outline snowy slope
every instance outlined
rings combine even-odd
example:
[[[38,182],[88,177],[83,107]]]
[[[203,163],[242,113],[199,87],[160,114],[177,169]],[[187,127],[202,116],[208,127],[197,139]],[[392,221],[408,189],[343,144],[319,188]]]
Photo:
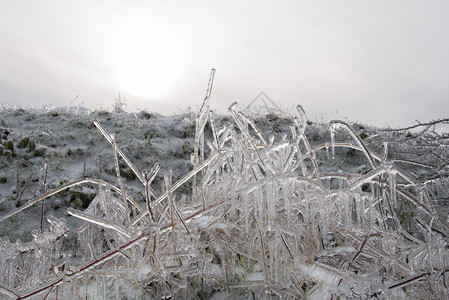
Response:
[[[264,199],[268,192],[285,202],[286,208],[266,207],[270,216],[275,208],[280,215],[289,218],[290,209],[297,210],[296,221],[308,218],[300,206],[289,208],[282,193],[293,188],[279,178],[303,178],[313,183],[322,173],[323,199],[332,199],[332,191],[339,191],[363,179],[354,197],[377,198],[373,186],[393,184],[406,190],[411,184],[406,177],[390,178],[399,170],[432,193],[432,203],[425,203],[435,207],[441,218],[446,219],[447,179],[447,143],[433,134],[419,134],[406,131],[387,131],[360,124],[351,124],[351,131],[344,128],[346,124],[336,123],[333,136],[328,125],[303,121],[295,123],[295,115],[269,111],[264,114],[252,115],[255,126],[235,124],[236,117],[211,115],[220,136],[226,136],[226,127],[235,130],[223,144],[225,148],[254,150],[247,170],[250,177],[234,179],[248,190],[248,195],[262,187],[260,194]],[[114,161],[114,150],[95,125],[94,120],[102,125],[107,132],[114,135],[116,144],[128,157],[140,172],[152,169],[157,162],[161,167],[152,184],[155,193],[162,195],[167,188],[163,178],[172,171],[172,181],[176,182],[195,168],[194,156],[196,112],[188,111],[180,115],[166,116],[148,112],[130,113],[121,110],[105,111],[91,111],[80,109],[57,108],[36,110],[3,108],[0,112],[0,195],[0,218],[41,194],[82,178],[98,179],[119,186]],[[0,229],[0,236],[7,236],[12,243],[18,239],[25,243],[33,241],[32,229],[49,228],[48,217],[65,218],[70,230],[62,245],[63,249],[80,253],[77,229],[85,223],[67,212],[71,210],[84,211],[99,193],[99,187],[91,183],[71,187],[4,220]],[[297,293],[305,293],[317,297],[329,295],[332,288],[338,290],[340,283],[333,277],[326,274],[324,265],[339,268],[333,264],[336,257],[348,261],[355,260],[357,249],[350,245],[335,247],[338,241],[336,233],[326,236],[323,232],[324,240],[316,245],[318,253],[312,255],[321,265],[312,267],[310,261],[297,262],[295,272],[308,274],[308,284],[316,283],[315,287],[302,286]],[[146,204],[145,188],[123,159],[119,159],[120,173],[123,178],[126,193],[133,197],[142,208]],[[265,279],[261,260],[250,267],[250,261],[240,257],[233,272],[252,284],[260,285]],[[228,212],[224,210],[221,215],[205,215],[195,221],[195,228],[203,228],[201,233],[210,226],[216,228],[209,234],[224,235],[229,225],[224,217]],[[287,238],[288,234],[272,235],[271,223],[274,219],[267,217],[267,227],[260,228],[248,216],[247,221],[255,233],[254,242],[259,229],[261,239],[269,238],[276,245],[287,245],[295,240]],[[243,164],[246,158],[244,151],[224,158],[234,162],[219,172],[211,173],[217,186],[227,183],[224,171],[235,172],[232,167],[241,167],[241,174],[246,173]],[[397,209],[401,224],[412,236],[417,227],[414,223],[415,208],[405,201]],[[361,150],[368,147],[376,160],[374,167],[388,175],[385,184],[368,178],[373,164]],[[215,151],[214,136],[210,123],[204,123],[205,159]],[[301,173],[300,160],[287,152],[296,147],[305,154],[309,149],[317,149],[304,162]],[[188,202],[192,195],[193,181],[188,181],[177,190],[177,195],[185,194]],[[216,268],[222,251],[226,253],[225,246],[216,247],[210,268]],[[274,190],[270,182],[261,186],[257,184],[258,177],[266,177],[278,184]],[[294,202],[312,192],[313,188],[302,195],[298,192],[293,192]],[[225,280],[219,269],[209,271],[221,281]],[[236,215],[246,213],[242,207],[232,203],[227,209],[236,205]],[[259,160],[265,161],[268,168],[254,169]],[[208,291],[211,296],[226,295],[226,288],[218,292]],[[305,136],[301,145],[297,136],[303,127]],[[261,144],[251,145],[253,139],[245,134],[260,138]],[[310,188],[309,184],[293,183],[295,187]],[[282,165],[267,165],[272,161],[283,161]],[[351,277],[342,271],[334,271],[346,278]],[[267,149],[268,154],[258,153],[256,149]],[[274,284],[272,293],[282,294]],[[263,208],[254,204],[254,213]],[[238,286],[237,281],[226,278],[233,285]],[[372,289],[374,285],[360,288],[360,290]],[[143,268],[136,278],[143,277]],[[246,120],[244,115],[239,115],[239,120]],[[220,197],[220,192],[214,192],[214,197]],[[417,233],[415,238],[422,238],[422,233]],[[274,272],[271,276],[286,276]],[[280,262],[268,261],[269,266]],[[402,290],[395,295],[404,296]],[[354,142],[361,141],[363,148]],[[242,162],[241,166],[236,162],[239,158]],[[324,286],[321,290],[316,281]],[[345,289],[346,280],[340,289]],[[360,282],[360,278],[354,278],[355,282]],[[243,232],[236,231],[236,237]],[[332,147],[339,143],[341,147]],[[240,187],[230,186],[236,190]]]

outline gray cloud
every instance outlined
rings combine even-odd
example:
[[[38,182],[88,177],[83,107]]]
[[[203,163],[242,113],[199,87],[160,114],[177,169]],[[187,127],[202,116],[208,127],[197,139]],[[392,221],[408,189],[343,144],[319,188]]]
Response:
[[[259,3],[255,1],[167,1],[163,2],[127,1],[29,1],[0,3],[0,36],[2,43],[0,50],[0,104],[17,105],[68,105],[76,94],[87,105],[109,107],[119,91],[127,98],[129,109],[146,109],[167,113],[176,112],[188,105],[199,106],[204,96],[210,68],[218,69],[211,105],[223,112],[233,101],[249,102],[262,90],[286,108],[299,103],[303,105],[309,116],[318,117],[326,113],[330,119],[336,117],[336,111],[352,120],[373,124],[398,126],[447,116],[449,109],[449,87],[447,80],[449,73],[449,37],[445,32],[449,25],[446,15],[449,5],[447,1],[380,1],[372,2],[350,1],[285,1]]]

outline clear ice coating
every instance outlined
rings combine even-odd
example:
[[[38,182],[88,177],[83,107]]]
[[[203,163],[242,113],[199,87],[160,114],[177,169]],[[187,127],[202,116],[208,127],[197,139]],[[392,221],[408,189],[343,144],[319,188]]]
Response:
[[[389,150],[386,144],[378,153],[368,147],[349,124],[336,120],[329,123],[330,143],[318,144],[313,141],[313,131],[321,129],[308,122],[303,107],[297,106],[297,115],[287,119],[291,135],[267,132],[260,120],[238,110],[237,101],[229,107],[231,123],[219,124],[208,108],[215,70],[212,70],[205,99],[196,119],[195,142],[191,170],[176,181],[168,171],[161,191],[152,183],[162,166],[156,163],[150,171],[139,171],[98,121],[94,123],[112,146],[113,158],[120,187],[97,180],[81,180],[72,184],[97,184],[100,191],[85,211],[69,209],[68,213],[84,221],[84,226],[69,229],[78,232],[82,259],[61,251],[61,244],[68,232],[64,219],[49,217],[50,229],[33,231],[34,240],[29,243],[12,243],[6,238],[0,238],[0,294],[19,299],[34,298],[128,299],[133,298],[158,299],[214,297],[235,297],[247,293],[259,298],[316,299],[364,298],[449,298],[447,286],[449,263],[447,216],[438,213],[433,204],[433,193],[443,192],[449,185],[434,180],[424,183],[415,181],[412,176],[388,160]],[[145,201],[137,202],[127,194],[120,176],[118,159],[123,159],[141,182]],[[41,195],[20,208],[3,216],[3,220],[44,199]],[[339,159],[343,154],[352,158],[358,167],[345,168]],[[191,194],[180,195],[177,190],[183,185],[191,187]],[[330,145],[332,149],[332,159],[327,154]],[[52,195],[63,188],[46,194]]]

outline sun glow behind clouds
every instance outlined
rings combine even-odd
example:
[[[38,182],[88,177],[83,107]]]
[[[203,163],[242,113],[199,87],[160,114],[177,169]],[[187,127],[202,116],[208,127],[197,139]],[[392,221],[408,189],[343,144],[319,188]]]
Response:
[[[0,1],[0,35],[2,43],[0,50],[0,104],[17,105],[64,105],[78,94],[88,106],[107,106],[118,92],[126,97],[131,110],[149,106],[157,112],[171,113],[176,109],[195,104],[202,95],[211,67],[216,68],[218,77],[213,91],[214,107],[225,107],[235,100],[250,102],[261,90],[288,107],[300,103],[313,115],[321,116],[324,110],[331,112],[338,110],[350,118],[372,123],[393,125],[401,118],[404,126],[419,120],[442,118],[449,105],[447,79],[449,75],[449,35],[443,33],[449,21],[445,13],[449,8],[449,1],[439,0],[429,5],[417,0],[376,1],[368,5],[359,1],[331,2],[313,1],[275,1],[262,5],[257,1],[148,1],[98,0],[94,1],[23,0],[19,1]]]
[[[112,29],[105,30],[99,25],[98,31],[102,33],[101,38],[104,42],[100,49],[96,49],[97,55],[109,73],[109,84],[125,95],[151,101],[162,99],[167,95],[180,79],[185,63],[186,49],[180,49],[179,40],[174,33],[174,29],[171,25],[156,19],[145,16],[139,16],[139,13],[133,12],[128,18],[126,12],[119,21],[114,23],[108,22],[109,24],[114,24]]]
[[[117,88],[125,94],[141,98],[159,98],[165,96],[173,86],[176,79],[176,72],[179,71],[179,65],[176,61],[173,53],[167,49],[160,46],[152,47],[151,43],[141,43],[137,44],[127,40],[123,45],[118,46],[113,52],[113,57],[108,65],[111,69],[112,80]]]

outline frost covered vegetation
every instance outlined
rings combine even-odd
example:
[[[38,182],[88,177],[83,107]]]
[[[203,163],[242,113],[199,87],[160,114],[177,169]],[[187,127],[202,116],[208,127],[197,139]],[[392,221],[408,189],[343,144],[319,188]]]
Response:
[[[18,299],[176,299],[234,298],[338,299],[345,298],[448,298],[449,265],[447,204],[448,198],[448,135],[432,129],[448,120],[416,125],[408,130],[384,130],[332,120],[328,126],[308,121],[301,106],[294,115],[272,109],[250,116],[239,110],[236,102],[229,107],[229,116],[216,116],[208,109],[213,77],[212,71],[206,97],[198,113],[187,112],[170,118],[146,112],[131,114],[119,110],[81,112],[71,109],[37,111],[5,108],[1,113],[1,149],[0,208],[1,234],[8,237],[0,238],[0,295]]]

